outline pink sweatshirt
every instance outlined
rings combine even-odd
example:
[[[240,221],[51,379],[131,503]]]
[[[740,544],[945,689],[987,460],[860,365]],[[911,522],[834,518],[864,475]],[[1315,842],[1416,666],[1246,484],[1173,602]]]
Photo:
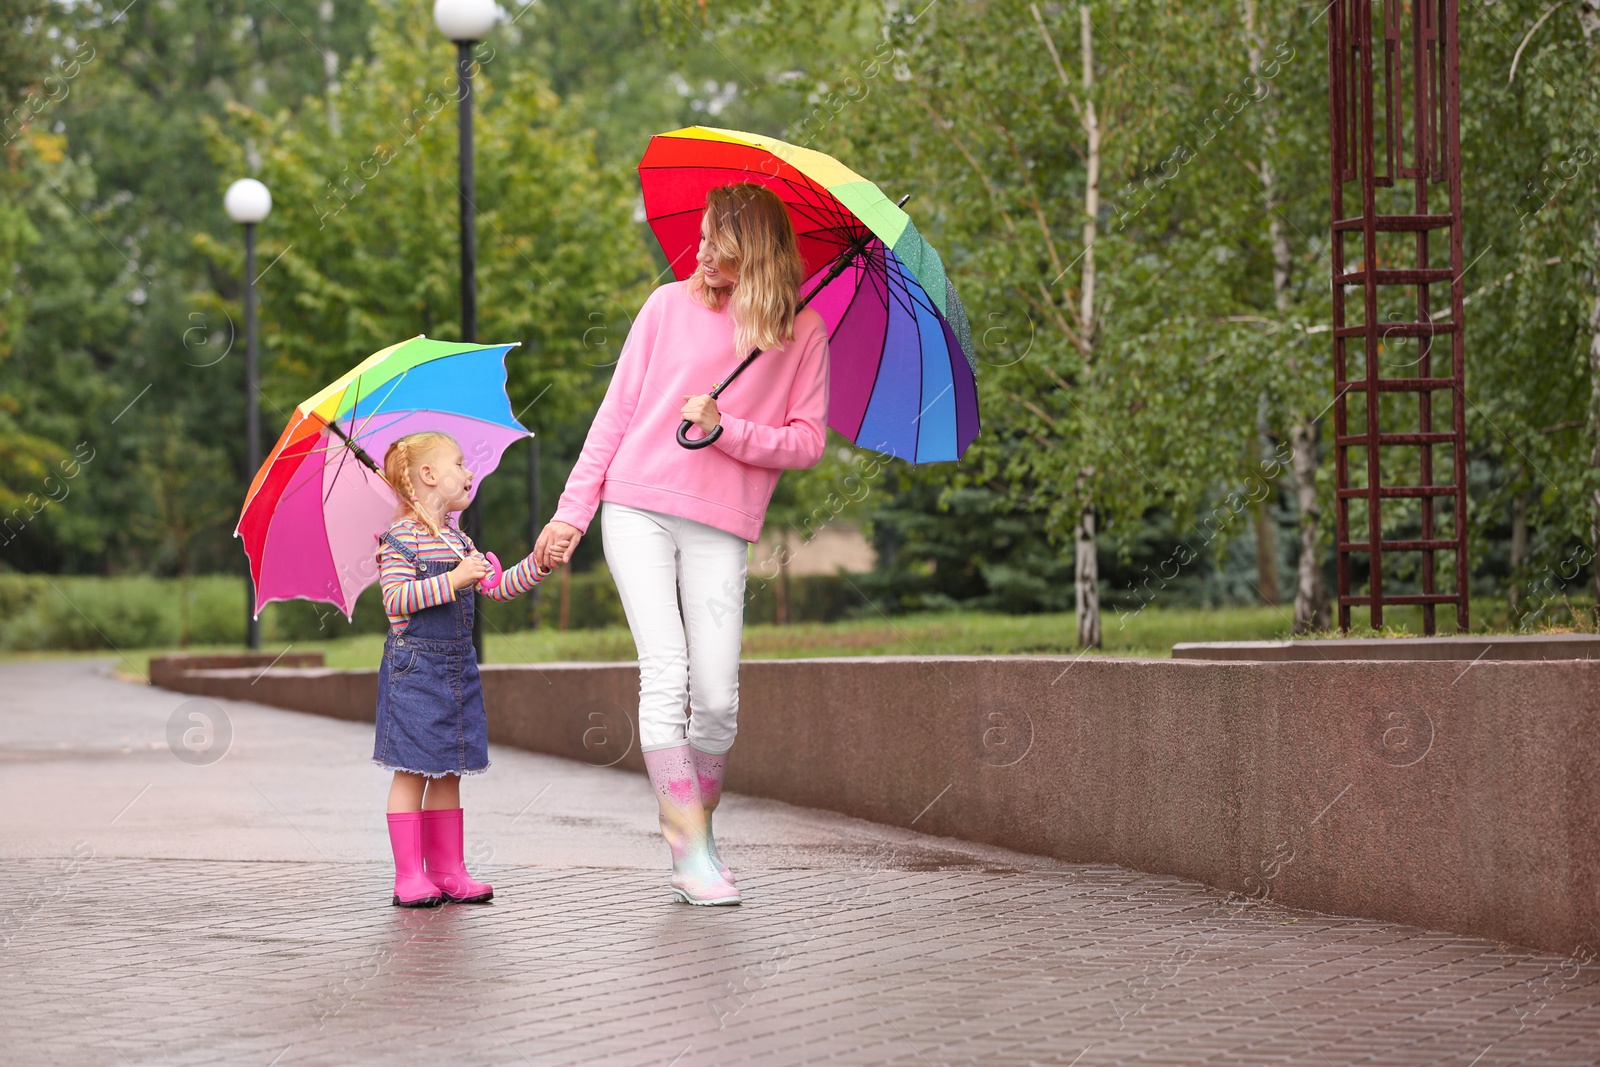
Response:
[[[710,447],[684,450],[675,440],[686,396],[706,394],[749,353],[734,351],[732,313],[711,311],[690,294],[685,281],[660,286],[651,294],[631,327],[607,391],[553,517],[586,532],[602,499],[699,521],[754,542],[759,538],[768,504],[782,469],[808,469],[820,460],[825,443],[828,402],[828,335],[820,313],[804,308],[796,318],[794,339],[782,348],[763,351],[717,401],[723,433]]]

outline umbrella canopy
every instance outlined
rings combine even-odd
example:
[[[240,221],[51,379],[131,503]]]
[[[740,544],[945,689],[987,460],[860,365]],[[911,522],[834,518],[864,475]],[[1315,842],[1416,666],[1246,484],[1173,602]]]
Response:
[[[800,293],[822,314],[830,334],[830,426],[852,441],[915,462],[958,459],[979,431],[972,337],[965,310],[936,250],[921,236],[907,214],[872,183],[828,155],[758,135],[695,125],[653,137],[639,165],[646,215],[678,279],[686,279],[694,272],[707,191],[736,181],[762,184],[782,198],[793,220],[808,278]],[[845,255],[851,258],[843,272],[829,281],[826,276]]]
[[[375,353],[331,385],[297,406],[280,438],[252,481],[234,534],[243,540],[256,590],[256,613],[270,601],[300,598],[331,603],[350,617],[358,595],[377,579],[376,541],[398,515],[398,498],[376,468],[391,442],[410,433],[431,429],[451,434],[462,447],[465,465],[473,474],[473,494],[511,442],[532,435],[513,415],[505,388],[505,355],[512,346],[442,342],[419,336]]]

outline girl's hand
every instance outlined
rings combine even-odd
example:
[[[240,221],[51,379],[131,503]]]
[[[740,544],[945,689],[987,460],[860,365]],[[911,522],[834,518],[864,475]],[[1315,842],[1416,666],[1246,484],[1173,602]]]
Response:
[[[449,572],[449,580],[452,587],[458,593],[465,588],[475,585],[489,575],[491,569],[483,556],[475,553],[462,559],[460,563]]]
[[[545,570],[552,570],[559,564],[570,560],[582,536],[581,532],[568,523],[552,520],[541,532],[536,542],[533,553],[536,564]]]
[[[550,548],[550,556],[553,562],[553,566],[560,565],[570,562],[576,550],[577,545],[583,535],[575,532],[570,535],[564,535],[556,539]]]
[[[686,402],[681,411],[681,418],[699,426],[706,433],[713,431],[720,423],[720,416],[715,399],[708,394],[696,396],[685,396]]]
[[[541,564],[532,552],[527,558],[532,560],[541,580],[552,574],[554,570],[564,563],[567,557],[566,550],[571,541],[563,539],[554,542],[549,546],[548,555],[551,561],[550,565]]]

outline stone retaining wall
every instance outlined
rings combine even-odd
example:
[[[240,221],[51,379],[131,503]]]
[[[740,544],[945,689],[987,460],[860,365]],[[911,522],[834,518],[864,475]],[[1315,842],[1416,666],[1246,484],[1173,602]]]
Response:
[[[1230,662],[1054,657],[875,657],[745,662],[741,671],[741,734],[729,765],[729,790],[1078,862],[1100,862],[1193,878],[1220,888],[1308,909],[1409,923],[1568,953],[1600,947],[1600,661]],[[633,729],[638,667],[630,663],[488,666],[483,671],[491,741],[593,763],[642,768]],[[160,676],[170,688],[358,720],[372,719],[377,672],[247,667],[182,670],[168,664]]]

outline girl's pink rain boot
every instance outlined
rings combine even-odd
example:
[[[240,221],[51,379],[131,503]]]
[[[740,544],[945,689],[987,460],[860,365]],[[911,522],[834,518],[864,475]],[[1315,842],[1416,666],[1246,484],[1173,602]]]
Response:
[[[422,811],[422,848],[428,879],[436,886],[447,903],[483,903],[493,899],[493,887],[472,879],[464,867],[464,835],[463,808],[427,810]]]
[[[673,865],[670,887],[679,900],[693,905],[734,905],[740,903],[740,893],[732,881],[721,874],[712,859],[708,845],[707,824],[690,746],[686,742],[677,746],[644,752],[643,757],[658,798],[661,830],[671,850]]]
[[[707,847],[712,861],[724,881],[733,882],[731,873],[721,858],[716,846],[712,829],[713,814],[721,799],[728,753],[713,754],[702,751],[691,744],[692,755],[705,814]]]
[[[424,874],[422,855],[422,812],[402,812],[387,814],[389,831],[395,866],[393,905],[404,907],[436,907],[443,903],[439,890]]]

